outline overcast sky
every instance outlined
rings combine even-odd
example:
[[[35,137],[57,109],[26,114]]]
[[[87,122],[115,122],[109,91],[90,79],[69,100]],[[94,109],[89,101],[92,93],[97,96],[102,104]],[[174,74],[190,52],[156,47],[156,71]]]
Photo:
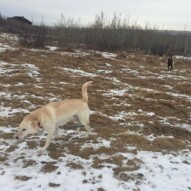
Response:
[[[53,25],[60,19],[62,13],[66,18],[71,17],[76,19],[81,18],[81,23],[85,23],[92,22],[94,19],[96,14],[100,14],[102,10],[107,18],[111,18],[114,13],[120,13],[124,17],[130,18],[130,21],[133,22],[137,21],[138,24],[145,26],[147,22],[152,26],[156,25],[158,29],[181,30],[191,30],[191,0],[0,0],[0,11],[2,15],[7,17],[16,16],[24,16],[28,19],[33,21],[33,22],[37,23],[43,20],[44,24]]]

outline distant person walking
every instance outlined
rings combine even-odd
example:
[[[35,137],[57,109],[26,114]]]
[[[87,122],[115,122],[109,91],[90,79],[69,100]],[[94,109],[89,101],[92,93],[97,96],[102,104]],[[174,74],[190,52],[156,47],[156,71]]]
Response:
[[[167,61],[168,67],[168,71],[174,70],[173,69],[173,60],[171,55],[168,59],[168,63]]]

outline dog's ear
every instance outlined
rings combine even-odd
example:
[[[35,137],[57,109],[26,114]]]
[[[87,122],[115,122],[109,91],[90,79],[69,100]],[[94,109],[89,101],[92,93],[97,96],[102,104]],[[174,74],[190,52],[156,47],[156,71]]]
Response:
[[[38,127],[39,121],[36,119],[32,121],[31,126],[35,128]]]
[[[29,115],[26,115],[26,117],[25,115],[23,119],[26,120],[27,119]]]
[[[31,125],[33,128],[38,128],[36,127],[41,128],[42,128],[41,124],[39,120],[36,120],[32,122]]]

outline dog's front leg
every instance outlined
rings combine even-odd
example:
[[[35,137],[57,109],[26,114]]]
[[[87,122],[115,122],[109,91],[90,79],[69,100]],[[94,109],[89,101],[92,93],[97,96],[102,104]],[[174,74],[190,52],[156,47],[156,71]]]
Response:
[[[52,138],[55,131],[56,130],[52,131],[54,130],[48,132],[48,133],[46,142],[44,146],[41,150],[43,152],[47,149],[50,144]]]
[[[59,135],[58,130],[59,132],[59,127],[57,126],[54,134],[54,138],[61,138],[63,136]]]

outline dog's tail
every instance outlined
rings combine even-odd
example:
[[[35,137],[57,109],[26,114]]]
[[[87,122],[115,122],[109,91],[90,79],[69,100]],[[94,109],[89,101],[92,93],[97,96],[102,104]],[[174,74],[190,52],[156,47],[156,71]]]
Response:
[[[84,83],[82,87],[82,94],[83,100],[84,102],[88,102],[88,97],[87,90],[88,86],[93,82],[91,81],[87,81],[89,82]]]

